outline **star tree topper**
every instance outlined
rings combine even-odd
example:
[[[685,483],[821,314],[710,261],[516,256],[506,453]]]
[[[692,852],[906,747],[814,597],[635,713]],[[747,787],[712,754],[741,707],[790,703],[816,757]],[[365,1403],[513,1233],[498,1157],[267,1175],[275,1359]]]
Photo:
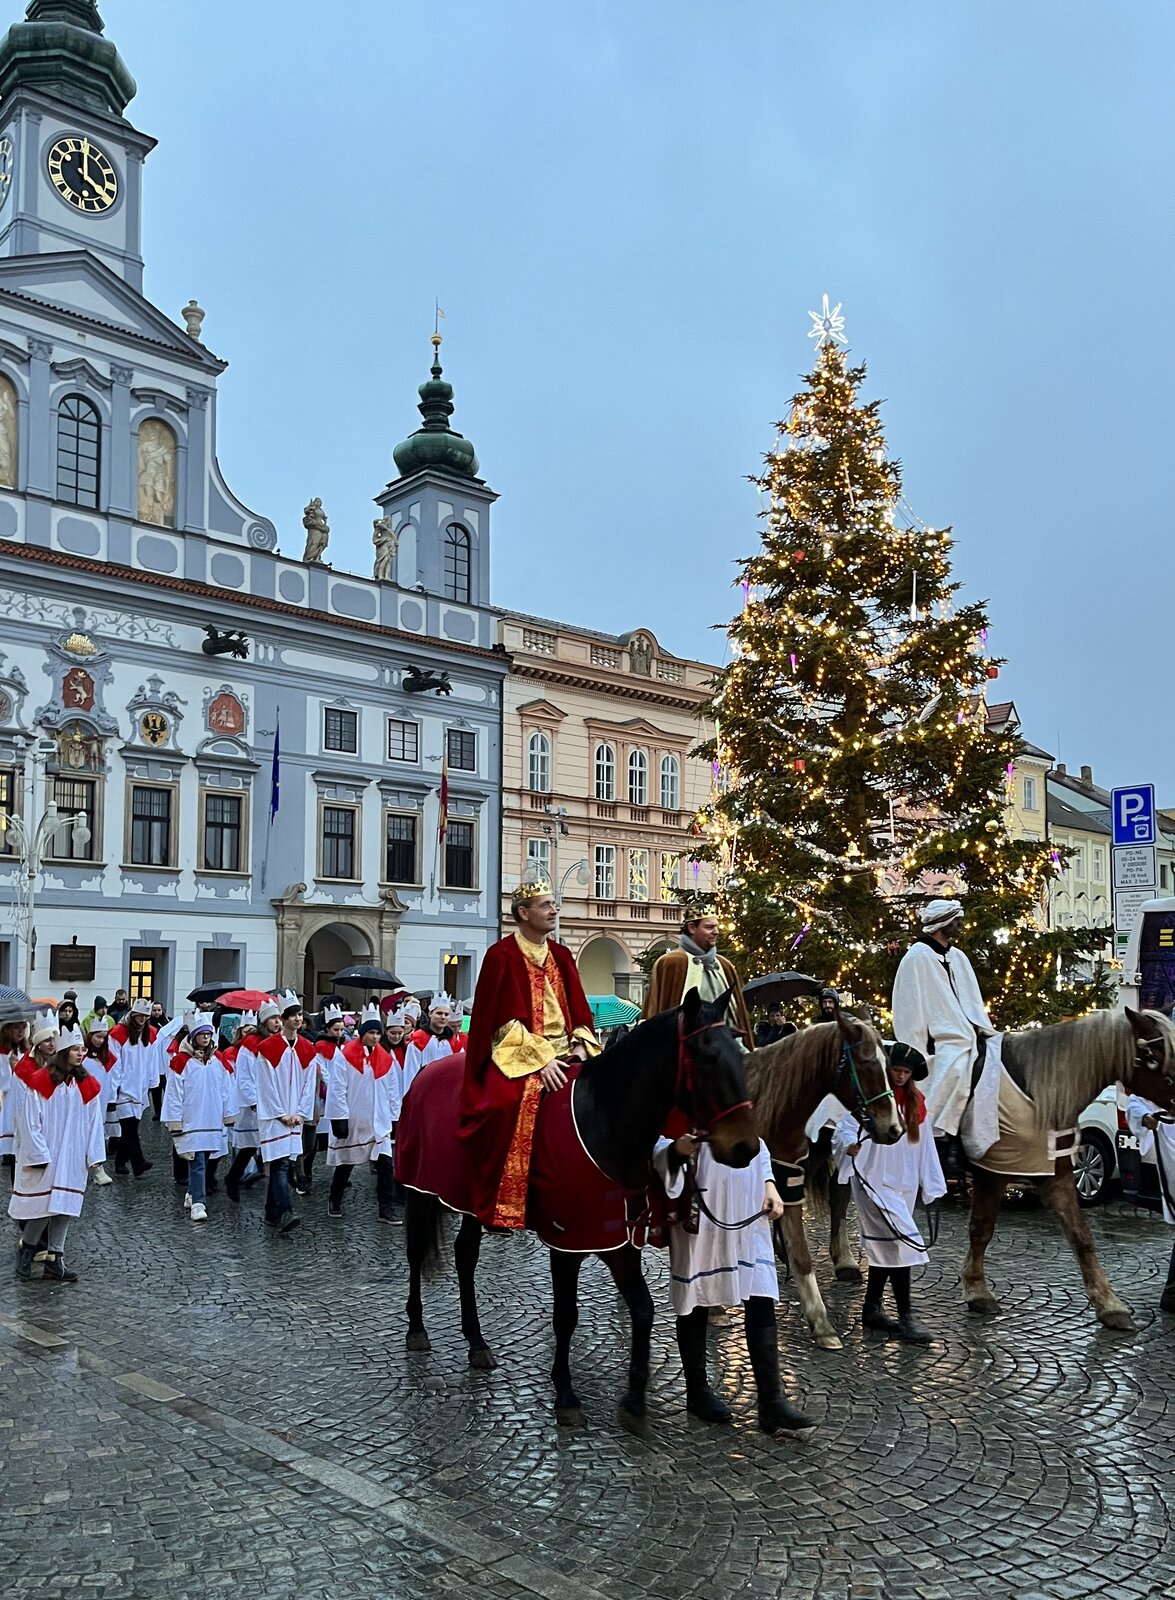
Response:
[[[808,337],[817,341],[818,348],[836,342],[847,346],[847,338],[844,333],[845,320],[841,313],[841,303],[830,309],[828,295],[824,293],[822,301],[822,312],[808,312],[814,325],[809,331]]]

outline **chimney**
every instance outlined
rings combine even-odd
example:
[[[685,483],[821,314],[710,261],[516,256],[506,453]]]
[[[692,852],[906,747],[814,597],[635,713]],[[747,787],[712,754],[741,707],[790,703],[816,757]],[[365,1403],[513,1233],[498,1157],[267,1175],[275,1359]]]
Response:
[[[1067,776],[1067,769],[1065,764],[1061,762],[1057,762],[1055,766],[1055,771],[1058,776],[1063,778]]]
[[[1086,784],[1093,785],[1093,776],[1092,767],[1088,765],[1081,765],[1081,781]]]

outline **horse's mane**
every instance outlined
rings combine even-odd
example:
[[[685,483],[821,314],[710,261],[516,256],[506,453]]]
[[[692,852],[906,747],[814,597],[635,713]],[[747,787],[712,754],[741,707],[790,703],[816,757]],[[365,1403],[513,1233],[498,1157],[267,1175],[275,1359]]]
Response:
[[[1117,1081],[1129,1084],[1137,1048],[1137,1035],[1125,1012],[1102,1010],[1068,1022],[1010,1033],[1003,1037],[1002,1058],[1009,1068],[1018,1069],[1027,1092],[1035,1104],[1037,1125],[1059,1130],[1073,1126],[1079,1113],[1107,1087]],[[1143,1013],[1165,1039],[1166,1059],[1175,1059],[1175,1025],[1160,1013],[1149,1011]]]
[[[840,1052],[843,1036],[837,1021],[814,1024],[750,1054],[746,1066],[747,1084],[762,1128],[790,1127],[796,1117],[796,1108],[803,1101],[818,1102],[829,1089],[821,1080],[835,1064]],[[863,1038],[872,1033],[880,1055],[881,1040],[866,1023],[854,1018]]]

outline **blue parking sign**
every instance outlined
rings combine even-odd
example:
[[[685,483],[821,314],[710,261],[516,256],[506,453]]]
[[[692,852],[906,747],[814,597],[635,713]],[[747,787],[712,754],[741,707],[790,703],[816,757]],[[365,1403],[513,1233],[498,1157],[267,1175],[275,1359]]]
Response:
[[[1153,785],[1141,785],[1128,788],[1113,789],[1111,809],[1114,845],[1148,845],[1156,843],[1156,829],[1154,791]]]

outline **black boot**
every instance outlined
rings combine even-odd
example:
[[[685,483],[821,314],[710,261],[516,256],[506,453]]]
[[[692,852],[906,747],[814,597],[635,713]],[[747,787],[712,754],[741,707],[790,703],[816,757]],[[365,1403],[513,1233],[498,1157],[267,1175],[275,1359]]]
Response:
[[[884,1333],[888,1336],[896,1336],[900,1325],[883,1311],[883,1293],[890,1274],[888,1269],[870,1266],[869,1270],[862,1316],[863,1325],[866,1329]]]
[[[50,1252],[46,1258],[43,1268],[43,1276],[46,1280],[70,1283],[78,1282],[78,1274],[67,1268],[64,1262],[63,1252]]]
[[[28,1280],[32,1278],[33,1247],[22,1243],[18,1247],[17,1259],[15,1271],[16,1277],[21,1280]]]
[[[785,1432],[796,1438],[808,1438],[815,1430],[815,1423],[791,1404],[783,1393],[780,1379],[774,1309],[772,1303],[764,1297],[754,1297],[745,1303],[745,1336],[758,1393],[758,1420],[760,1430],[770,1434]]]
[[[905,1342],[922,1345],[929,1345],[934,1337],[914,1319],[911,1309],[911,1268],[892,1269],[890,1274],[898,1315],[898,1320],[895,1336]]]
[[[728,1424],[732,1421],[730,1409],[709,1387],[706,1368],[706,1340],[708,1321],[707,1307],[697,1307],[691,1314],[677,1318],[676,1327],[677,1340],[686,1383],[687,1412],[705,1422],[717,1424]]]

